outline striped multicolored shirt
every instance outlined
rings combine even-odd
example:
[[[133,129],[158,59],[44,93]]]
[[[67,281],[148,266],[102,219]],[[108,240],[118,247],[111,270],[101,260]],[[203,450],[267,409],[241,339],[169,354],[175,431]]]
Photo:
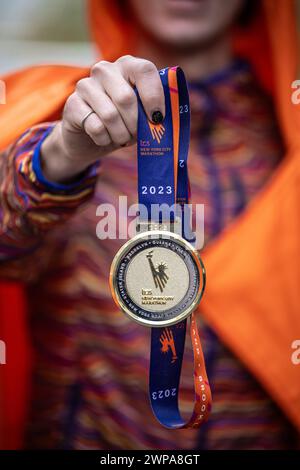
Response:
[[[109,202],[117,207],[120,194],[128,196],[130,204],[136,202],[136,161],[134,148],[121,149],[102,161],[100,170],[93,166],[73,185],[54,185],[43,178],[39,160],[39,148],[45,132],[50,132],[54,123],[45,123],[29,129],[1,157],[1,258],[0,273],[2,277],[22,280],[26,285],[30,309],[32,340],[36,353],[31,410],[27,436],[28,446],[36,448],[97,449],[274,449],[293,448],[297,436],[283,415],[248,371],[221,342],[198,313],[214,401],[211,419],[198,433],[193,430],[170,431],[159,425],[153,417],[148,400],[149,330],[130,321],[117,310],[111,298],[108,283],[110,263],[123,240],[99,240],[96,235],[97,216],[96,209],[100,203]],[[260,90],[247,66],[237,63],[228,70],[206,81],[190,84],[192,109],[192,133],[189,169],[193,203],[205,203],[205,227],[206,243],[216,236],[238,215],[265,184],[283,153],[278,129],[270,101]],[[192,351],[188,343],[183,371],[181,400],[183,411],[191,411],[193,399],[192,378]]]

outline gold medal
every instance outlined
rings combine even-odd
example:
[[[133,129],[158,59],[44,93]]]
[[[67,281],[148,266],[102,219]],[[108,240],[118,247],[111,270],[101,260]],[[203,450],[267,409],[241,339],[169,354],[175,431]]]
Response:
[[[120,248],[113,261],[110,273],[110,284],[113,297],[116,303],[122,310],[127,315],[133,320],[148,327],[163,327],[180,322],[192,313],[200,302],[205,285],[205,270],[199,254],[190,243],[185,240],[178,234],[166,231],[155,230],[140,233],[130,240]]]

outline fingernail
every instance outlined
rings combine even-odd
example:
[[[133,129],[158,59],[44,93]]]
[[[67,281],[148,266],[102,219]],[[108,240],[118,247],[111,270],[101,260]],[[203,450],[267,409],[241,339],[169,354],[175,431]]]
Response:
[[[153,123],[156,124],[161,124],[163,121],[163,116],[161,112],[162,111],[157,110],[152,113],[152,118],[151,118]]]

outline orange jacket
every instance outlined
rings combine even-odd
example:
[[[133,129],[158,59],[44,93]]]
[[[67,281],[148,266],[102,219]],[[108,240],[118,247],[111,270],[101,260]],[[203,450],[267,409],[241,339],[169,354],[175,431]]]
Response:
[[[222,339],[248,367],[299,430],[300,428],[300,367],[291,363],[292,341],[300,338],[300,289],[298,285],[300,278],[300,109],[291,102],[291,84],[297,77],[297,61],[296,0],[264,0],[260,14],[246,31],[234,31],[233,43],[236,50],[251,61],[263,85],[273,94],[283,137],[286,145],[286,156],[266,186],[238,219],[209,246],[204,255],[209,281],[201,309],[211,325]],[[9,363],[0,367],[0,447],[13,448],[20,446],[28,396],[28,376],[30,368],[30,349],[26,331],[25,300],[20,286],[9,283],[0,286],[0,339],[5,339],[9,347]],[[87,69],[63,66],[42,66],[29,68],[4,77],[7,87],[7,104],[0,108],[0,149],[5,147],[31,125],[58,117],[66,98],[73,90],[75,82],[87,74]],[[88,0],[92,35],[105,60],[113,60],[126,53],[134,54],[134,45],[138,39],[134,30],[123,18],[117,2],[110,0]],[[17,342],[18,348],[11,346]]]

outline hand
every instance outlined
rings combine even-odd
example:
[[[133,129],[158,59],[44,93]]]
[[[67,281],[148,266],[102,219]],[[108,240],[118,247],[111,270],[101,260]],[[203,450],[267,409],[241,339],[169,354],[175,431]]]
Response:
[[[136,142],[137,126],[137,97],[132,87],[136,86],[145,110],[149,119],[157,123],[161,121],[165,114],[164,92],[158,72],[154,64],[150,61],[130,56],[123,56],[113,63],[102,61],[95,64],[91,69],[90,77],[82,79],[77,83],[74,93],[70,95],[65,104],[62,120],[58,123],[43,143],[41,149],[41,163],[44,176],[50,181],[57,182],[66,182],[71,180],[100,158],[125,145],[131,145]],[[95,111],[87,117],[82,125],[84,119],[90,111]]]

